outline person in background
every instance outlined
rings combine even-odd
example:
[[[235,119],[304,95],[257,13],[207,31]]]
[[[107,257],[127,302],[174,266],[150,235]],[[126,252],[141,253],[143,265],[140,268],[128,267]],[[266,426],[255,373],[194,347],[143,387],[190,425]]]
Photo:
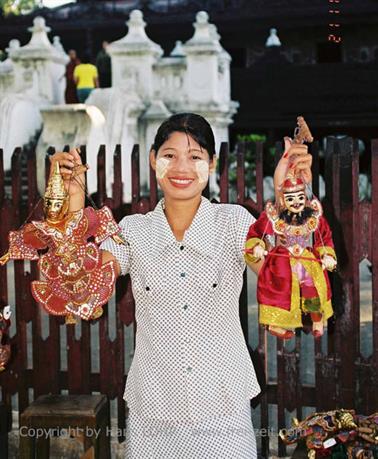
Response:
[[[107,41],[102,41],[102,48],[97,55],[96,60],[96,66],[98,70],[99,76],[99,84],[101,88],[111,87],[111,60],[110,56],[107,51],[107,48],[109,44]]]
[[[77,56],[76,50],[70,49],[68,53],[70,60],[67,65],[65,74],[66,82],[65,97],[65,101],[67,104],[78,103],[78,100],[76,92],[76,85],[74,79],[74,71],[75,67],[81,63]]]
[[[81,64],[75,67],[73,75],[77,90],[77,96],[80,103],[84,103],[94,88],[96,88],[99,86],[98,81],[98,72],[96,67],[91,62],[90,56],[86,52],[83,56]]]

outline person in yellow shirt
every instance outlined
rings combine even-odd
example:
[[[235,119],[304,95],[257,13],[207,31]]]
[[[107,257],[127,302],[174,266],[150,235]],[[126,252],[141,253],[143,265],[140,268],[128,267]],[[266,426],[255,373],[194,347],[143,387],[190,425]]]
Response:
[[[96,66],[90,63],[90,58],[88,55],[84,55],[81,64],[77,65],[74,70],[74,79],[76,86],[78,99],[80,103],[84,103],[93,89],[99,86],[98,79],[98,72]]]

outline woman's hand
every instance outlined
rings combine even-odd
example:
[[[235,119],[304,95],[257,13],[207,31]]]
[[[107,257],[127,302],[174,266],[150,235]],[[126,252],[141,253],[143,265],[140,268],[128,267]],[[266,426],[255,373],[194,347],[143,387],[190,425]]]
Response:
[[[70,206],[69,210],[72,212],[80,209],[84,207],[85,197],[85,175],[84,171],[88,168],[82,165],[82,160],[76,148],[68,152],[57,152],[50,157],[50,176],[51,174],[55,163],[59,162],[60,169],[64,182],[65,186],[70,198]]]
[[[311,168],[312,162],[312,156],[308,153],[308,149],[307,145],[301,144],[293,144],[291,139],[288,137],[284,137],[285,146],[284,153],[276,167],[274,175],[274,184],[276,197],[280,195],[280,188],[289,170],[293,170],[294,174],[300,176],[306,184],[311,184],[312,178]]]

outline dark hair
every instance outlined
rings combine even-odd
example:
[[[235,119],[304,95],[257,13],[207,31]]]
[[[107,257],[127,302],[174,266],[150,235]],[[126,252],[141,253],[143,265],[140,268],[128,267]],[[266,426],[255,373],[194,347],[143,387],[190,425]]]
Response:
[[[215,141],[213,132],[211,126],[205,118],[197,114],[191,113],[179,113],[171,116],[162,123],[158,129],[152,148],[154,150],[156,155],[159,149],[165,141],[167,141],[171,134],[175,132],[181,132],[185,133],[191,137],[203,148],[207,151],[211,160],[216,153],[215,148]]]
[[[87,51],[86,51],[82,53],[81,58],[81,63],[88,64],[86,63],[91,63],[91,54]]]

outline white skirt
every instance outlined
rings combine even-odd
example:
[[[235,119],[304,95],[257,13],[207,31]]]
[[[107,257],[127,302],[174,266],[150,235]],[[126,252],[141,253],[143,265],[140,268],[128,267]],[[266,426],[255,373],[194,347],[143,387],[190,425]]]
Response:
[[[146,420],[136,415],[130,409],[126,424],[125,459],[132,459],[253,459],[257,459],[256,443],[251,416],[250,401],[246,400],[245,406],[241,412],[233,415],[211,417],[200,422],[179,424],[168,421],[156,420]]]

